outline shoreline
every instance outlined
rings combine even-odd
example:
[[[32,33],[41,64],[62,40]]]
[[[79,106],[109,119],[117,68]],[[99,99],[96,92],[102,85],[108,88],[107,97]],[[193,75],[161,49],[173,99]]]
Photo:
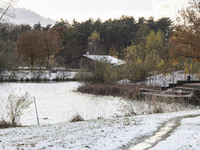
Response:
[[[31,70],[33,71],[27,70],[17,70],[15,71],[5,71],[0,74],[0,80],[1,84],[3,82],[43,82],[56,81],[54,82],[61,81],[76,81],[75,76],[77,72],[69,71],[60,71],[42,70]]]
[[[140,99],[140,88],[142,88],[147,87],[152,89],[155,88],[159,88],[155,86],[149,86],[133,84],[115,84],[111,85],[107,84],[102,84],[98,83],[100,84],[84,84],[78,87],[77,90],[78,92],[83,93],[96,95],[107,96],[118,96],[123,98],[134,99]]]

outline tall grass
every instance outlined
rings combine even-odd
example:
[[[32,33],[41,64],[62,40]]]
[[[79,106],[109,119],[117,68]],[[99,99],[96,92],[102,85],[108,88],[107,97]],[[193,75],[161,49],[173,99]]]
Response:
[[[146,86],[138,85],[122,85],[114,84],[116,85],[96,84],[86,84],[79,87],[78,90],[80,92],[89,94],[109,96],[117,96],[122,97],[126,99],[131,103],[128,109],[124,107],[124,112],[127,112],[126,116],[142,114],[150,114],[157,113],[174,112],[179,111],[191,106],[194,108],[194,106],[188,104],[188,101],[183,98],[168,97],[160,96],[162,97],[156,96],[156,93],[152,93],[148,95],[141,95],[140,91],[140,87],[141,88]],[[158,88],[156,87],[147,87],[150,88]],[[161,92],[163,91],[159,91],[157,92]],[[131,105],[134,104],[134,106]]]
[[[120,96],[125,98],[138,99],[140,96],[140,92],[139,88],[143,86],[135,85],[120,85],[116,84],[112,85],[108,84],[85,84],[81,86],[77,88],[77,90],[82,93],[85,93],[97,95],[103,95],[116,96]]]

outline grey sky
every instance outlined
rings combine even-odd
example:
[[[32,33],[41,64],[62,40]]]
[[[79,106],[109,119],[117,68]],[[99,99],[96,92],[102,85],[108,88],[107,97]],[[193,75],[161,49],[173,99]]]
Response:
[[[154,16],[154,18],[167,17],[175,18],[175,15],[179,9],[183,7],[183,5],[187,4],[188,0],[19,0],[18,7],[32,10],[38,13],[42,16],[58,20],[62,18],[71,21],[75,19],[79,21],[83,21],[89,18],[97,19],[98,18],[105,20],[111,18],[118,18],[123,15],[130,15],[136,18],[141,17],[147,17]]]

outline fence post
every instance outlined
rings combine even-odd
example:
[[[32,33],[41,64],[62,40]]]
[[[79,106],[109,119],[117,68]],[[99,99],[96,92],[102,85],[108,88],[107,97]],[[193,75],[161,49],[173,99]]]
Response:
[[[39,120],[37,108],[35,97],[34,98],[35,109],[36,111],[37,121],[38,125],[40,125]]]

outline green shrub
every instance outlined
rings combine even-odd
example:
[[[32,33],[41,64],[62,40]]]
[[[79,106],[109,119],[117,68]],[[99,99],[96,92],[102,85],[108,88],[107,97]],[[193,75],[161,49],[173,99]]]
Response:
[[[94,63],[94,68],[93,66],[90,70],[82,69],[77,73],[75,77],[77,81],[82,81],[87,84],[89,83],[95,84],[93,83],[98,83],[113,84],[120,79],[120,74],[119,76],[120,69],[111,65],[112,64],[106,63],[101,63],[98,62]]]

